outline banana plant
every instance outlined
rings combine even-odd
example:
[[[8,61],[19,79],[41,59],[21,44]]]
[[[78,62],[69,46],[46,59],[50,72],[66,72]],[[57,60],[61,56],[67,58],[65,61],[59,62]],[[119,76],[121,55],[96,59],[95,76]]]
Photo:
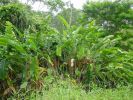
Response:
[[[120,82],[119,80],[121,80],[125,83],[130,80],[131,81],[132,74],[132,70],[130,69],[127,70],[127,66],[126,68],[125,65],[124,61],[128,61],[125,63],[131,63],[126,58],[127,54],[129,56],[128,52],[125,52],[118,47],[117,46],[121,39],[121,37],[115,37],[112,35],[107,36],[103,37],[104,36],[101,28],[100,28],[95,25],[95,21],[93,21],[87,25],[85,26],[73,27],[72,25],[71,28],[67,22],[60,15],[59,19],[61,20],[62,24],[66,26],[66,30],[62,33],[57,32],[57,33],[50,35],[52,36],[47,36],[49,45],[51,42],[52,49],[49,48],[49,51],[51,59],[55,58],[54,57],[58,58],[58,66],[54,66],[62,70],[58,70],[63,73],[65,72],[63,70],[66,70],[75,77],[76,77],[76,73],[79,73],[77,74],[78,80],[82,77],[81,81],[88,84],[92,82],[96,84],[101,84],[108,87],[113,86],[114,86]],[[71,67],[71,63],[75,63],[73,67]],[[126,76],[127,71],[129,72],[128,76]],[[132,64],[128,67],[132,68]],[[70,61],[74,60],[73,61],[73,62]]]

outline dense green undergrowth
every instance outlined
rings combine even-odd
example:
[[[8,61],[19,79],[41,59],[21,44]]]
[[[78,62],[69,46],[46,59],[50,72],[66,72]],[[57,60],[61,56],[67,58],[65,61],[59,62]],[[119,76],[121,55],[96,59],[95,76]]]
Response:
[[[100,88],[95,85],[93,85],[92,89],[90,91],[86,91],[84,90],[82,85],[80,84],[75,83],[75,81],[69,78],[63,79],[56,79],[50,76],[47,76],[44,81],[44,87],[39,91],[40,90],[33,91],[29,91],[28,86],[25,85],[25,83],[21,86],[21,90],[20,90],[16,93],[15,93],[13,97],[7,99],[10,100],[23,100],[21,99],[30,100],[132,100],[133,96],[133,87],[132,85],[126,86],[118,86],[117,88],[111,89],[106,89]]]
[[[112,2],[110,1],[91,3],[86,3],[83,12],[79,10],[76,11],[70,3],[70,8],[61,8],[59,14],[55,15],[51,12],[39,12],[32,11],[28,5],[15,2],[18,0],[2,0],[0,3],[0,97],[3,99],[11,98],[22,99],[64,99],[71,99],[69,100],[81,99],[85,100],[90,98],[91,99],[122,99],[127,100],[132,98],[132,88],[128,85],[133,83],[133,28],[132,30],[133,22],[133,16],[132,2],[124,0],[116,1]],[[62,3],[61,0],[53,0],[55,4]],[[79,22],[73,23],[72,22],[78,20],[78,14],[79,16]],[[70,16],[66,14],[70,11]],[[73,12],[75,12],[75,16],[73,16]],[[56,75],[56,78],[51,77]],[[123,87],[118,89],[118,86]],[[50,21],[55,20],[54,23]],[[56,22],[60,22],[59,23],[55,25]],[[47,1],[46,3],[52,3]],[[58,78],[62,76],[62,79]],[[114,8],[112,12],[112,7]],[[76,17],[74,21],[74,17]]]
[[[107,87],[105,88],[115,87],[119,84],[128,85],[126,84],[132,83],[132,79],[133,75],[132,70],[133,55],[132,51],[128,52],[123,50],[116,45],[122,39],[119,37],[115,37],[111,35],[104,37],[102,37],[102,31],[98,31],[98,27],[94,25],[94,21],[88,25],[88,27],[81,26],[76,28],[72,29],[70,27],[65,21],[62,17],[60,17],[63,22],[67,28],[63,34],[57,31],[53,30],[49,31],[49,34],[45,34],[41,32],[39,33],[34,33],[24,34],[18,31],[10,22],[6,22],[5,34],[0,35],[0,41],[1,51],[0,49],[1,63],[0,78],[3,82],[1,80],[1,91],[4,96],[14,92],[18,90],[20,85],[25,82],[36,88],[42,84],[42,79],[48,72],[47,68],[53,68],[53,75],[61,75],[65,76],[66,72],[68,74],[78,82],[85,84],[85,88],[89,90],[90,83],[94,83],[99,87]],[[50,32],[54,32],[51,35]]]

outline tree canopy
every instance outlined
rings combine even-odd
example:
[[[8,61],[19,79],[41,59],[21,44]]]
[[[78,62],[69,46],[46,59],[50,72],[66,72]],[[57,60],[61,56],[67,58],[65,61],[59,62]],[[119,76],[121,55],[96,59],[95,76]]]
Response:
[[[83,20],[87,20],[89,21],[84,21],[84,23],[86,23],[92,20],[96,20],[96,24],[97,24],[105,29],[106,32],[112,34],[117,33],[115,32],[119,31],[124,28],[128,28],[132,27],[133,23],[133,9],[131,7],[133,4],[131,1],[127,0],[118,0],[117,2],[117,0],[113,2],[112,1],[96,2],[88,2],[84,7],[84,11],[83,9],[84,15]]]

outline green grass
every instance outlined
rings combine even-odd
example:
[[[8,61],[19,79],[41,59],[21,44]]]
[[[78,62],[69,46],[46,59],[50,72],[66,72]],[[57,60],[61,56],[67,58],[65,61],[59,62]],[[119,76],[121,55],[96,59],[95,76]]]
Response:
[[[58,87],[54,87],[52,88],[48,91],[45,91],[44,89],[42,96],[41,95],[37,95],[37,97],[33,99],[36,100],[132,100],[133,98],[133,91],[132,91],[129,89],[125,87],[125,88],[118,89],[114,90],[110,89],[106,90],[99,89],[91,92],[86,93],[84,90],[80,89],[73,88],[69,87],[69,88]]]
[[[8,100],[23,100],[21,99],[28,100],[133,100],[133,87],[131,86],[124,87],[120,87],[116,89],[103,89],[95,87],[91,92],[87,92],[84,90],[83,90],[81,85],[75,83],[75,81],[69,79],[65,80],[56,80],[53,78],[49,77],[48,76],[46,80],[45,78],[44,86],[43,90],[41,92],[37,91],[31,92],[30,90],[29,93],[28,93],[27,89],[26,92],[21,92],[15,95],[11,98]],[[27,91],[27,95],[26,93]]]

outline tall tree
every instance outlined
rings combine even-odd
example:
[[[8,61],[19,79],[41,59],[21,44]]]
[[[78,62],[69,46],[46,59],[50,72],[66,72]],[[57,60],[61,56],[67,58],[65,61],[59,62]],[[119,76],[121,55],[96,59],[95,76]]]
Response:
[[[45,29],[45,26],[47,22],[45,18],[47,16],[46,13],[36,12],[32,10],[31,11],[31,7],[25,4],[23,4],[19,2],[14,2],[18,0],[7,0],[7,2],[3,0],[4,1],[1,1],[2,6],[0,6],[0,33],[4,33],[5,29],[5,25],[6,21],[9,21],[10,22],[22,32],[26,30],[27,29],[29,29],[33,31],[33,30],[36,31],[34,30],[38,31],[36,30],[40,31],[41,29]]]
[[[84,19],[84,23],[86,23],[92,20],[96,20],[96,24],[98,24],[98,25],[103,27],[107,33],[112,34],[113,34],[118,31],[125,27],[127,28],[128,27],[132,25],[133,25],[133,9],[131,7],[133,4],[133,2],[132,2],[128,0],[119,0],[113,1],[115,2],[104,0],[106,1],[100,2],[88,2],[84,7],[84,11],[83,9],[84,14],[83,21]]]
[[[79,24],[78,20],[81,16],[81,11],[77,9],[72,7],[73,8],[68,8],[64,9],[55,16],[53,18],[52,22],[52,26],[59,30],[60,32],[64,32],[63,31],[65,28],[64,24],[63,26],[59,18],[59,16],[62,16],[67,22],[70,26],[77,25]]]
[[[0,5],[4,5],[9,3],[13,3],[14,2],[15,3],[19,1],[17,0],[0,0]]]

